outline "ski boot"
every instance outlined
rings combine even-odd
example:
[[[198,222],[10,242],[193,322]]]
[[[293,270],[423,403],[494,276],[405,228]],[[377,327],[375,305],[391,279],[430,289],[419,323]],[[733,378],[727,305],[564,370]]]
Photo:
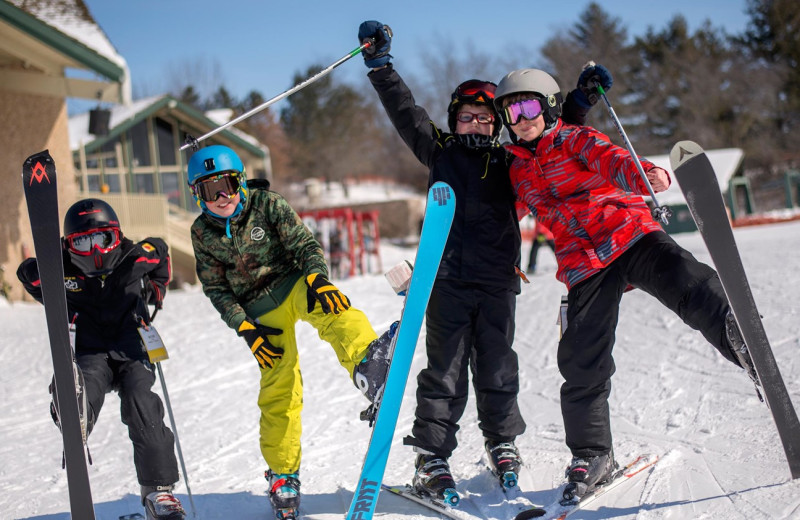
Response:
[[[518,482],[518,475],[522,465],[522,461],[520,457],[519,452],[513,441],[503,442],[487,439],[485,442],[485,449],[488,456],[490,468],[493,474],[500,479],[500,483],[504,489],[508,489],[516,487]]]
[[[300,490],[300,482],[298,477],[298,473],[284,474],[277,474],[268,469],[264,474],[268,482],[269,486],[268,494],[277,520],[296,520],[299,514]]]
[[[390,356],[390,350],[399,322],[394,322],[386,332],[370,343],[365,358],[353,368],[353,381],[355,385],[373,404],[383,388],[391,361]]]
[[[608,482],[618,466],[615,461],[612,453],[590,457],[574,457],[566,471],[566,475],[568,482],[563,492],[562,503],[573,503],[579,501],[582,497],[595,491],[596,488]]]
[[[184,520],[186,517],[186,513],[180,502],[172,493],[173,485],[165,486],[141,486],[142,503],[145,507],[147,520]]]
[[[454,507],[458,505],[460,498],[455,488],[455,483],[450,471],[449,465],[446,459],[432,454],[418,454],[416,459],[415,466],[416,470],[412,483],[414,490],[421,495],[430,497],[440,501],[449,506]]]

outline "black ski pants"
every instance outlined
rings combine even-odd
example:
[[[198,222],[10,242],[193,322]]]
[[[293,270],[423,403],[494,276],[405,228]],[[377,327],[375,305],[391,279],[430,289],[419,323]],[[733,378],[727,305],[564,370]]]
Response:
[[[426,345],[428,364],[418,375],[416,415],[412,430],[413,437],[405,442],[444,457],[450,457],[457,445],[456,434],[459,428],[458,423],[465,410],[469,391],[469,375],[471,371],[480,428],[485,438],[502,441],[513,440],[526,429],[518,406],[519,376],[517,353],[512,349],[515,328],[514,321],[516,294],[507,289],[447,280],[436,280],[426,313]]]
[[[535,273],[536,267],[537,262],[538,252],[540,248],[543,244],[548,246],[553,253],[555,253],[555,241],[552,239],[546,240],[539,240],[539,237],[534,236],[533,238],[529,255],[529,260],[527,270],[528,273],[531,274]]]
[[[558,366],[565,380],[561,389],[561,405],[567,444],[574,456],[586,457],[610,453],[612,442],[608,402],[615,366],[612,354],[621,298],[628,284],[655,297],[693,329],[697,330],[730,361],[738,365],[726,339],[725,320],[729,306],[718,276],[712,268],[698,261],[664,232],[654,232],[646,235],[602,271],[572,287],[568,294],[567,327],[558,346]]]
[[[155,379],[154,367],[147,360],[113,360],[105,353],[77,355],[77,362],[83,373],[88,403],[94,415],[96,429],[98,416],[103,405],[106,394],[116,389],[119,395],[121,420],[128,428],[129,437],[133,444],[134,462],[139,484],[145,486],[171,485],[179,480],[176,457],[174,451],[174,435],[164,423],[164,408],[160,398],[152,389]]]

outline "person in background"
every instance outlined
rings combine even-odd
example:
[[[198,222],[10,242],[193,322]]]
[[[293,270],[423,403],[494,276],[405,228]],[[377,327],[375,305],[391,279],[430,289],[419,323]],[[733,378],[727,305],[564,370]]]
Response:
[[[528,274],[535,274],[537,261],[538,251],[542,245],[547,245],[555,254],[555,246],[554,237],[550,230],[539,222],[537,219],[534,219],[534,226],[528,265],[526,272]]]
[[[128,428],[142,501],[150,518],[162,520],[182,520],[186,513],[172,491],[179,477],[172,432],[164,423],[164,406],[159,396],[152,391],[156,376],[138,329],[150,324],[149,304],[161,309],[171,274],[167,244],[162,239],[150,237],[136,244],[124,236],[116,213],[108,203],[99,199],[83,199],[72,205],[64,217],[63,258],[68,317],[75,332],[73,344],[78,371],[78,390],[84,439],[91,433],[104,403],[105,395],[115,389],[119,395],[121,420]],[[18,267],[17,276],[25,288],[38,302],[43,303],[37,260],[29,257]],[[50,409],[53,420],[60,427],[57,397],[51,384],[53,399]]]

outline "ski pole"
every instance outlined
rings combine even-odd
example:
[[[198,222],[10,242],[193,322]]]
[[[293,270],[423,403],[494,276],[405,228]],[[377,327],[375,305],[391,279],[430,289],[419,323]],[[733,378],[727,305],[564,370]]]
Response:
[[[176,449],[181,467],[192,511],[194,519],[197,517],[196,510],[188,480],[188,473],[187,473],[175,421],[167,388],[160,362],[156,362],[157,373],[159,377],[170,422],[175,439],[176,445]],[[158,312],[159,308],[157,305],[150,317],[151,324]],[[144,301],[148,301],[147,296]]]
[[[669,218],[673,214],[668,207],[659,205],[654,191],[645,173],[637,155],[623,128],[621,123],[614,110],[603,88],[598,81],[591,79],[588,81],[595,86],[598,93],[605,103],[614,124],[619,134],[623,140],[635,164],[637,169],[647,188],[654,205],[652,212],[653,217],[657,220],[661,221],[665,225],[669,223]],[[584,70],[595,65],[595,61],[590,61],[584,66]]]
[[[197,517],[196,510],[193,500],[193,496],[189,485],[188,478],[178,434],[166,384],[160,362],[155,363],[159,377],[170,422],[174,434],[176,445],[176,449],[183,473],[184,481],[192,510],[193,516],[195,519]]]
[[[224,124],[197,138],[187,135],[185,144],[180,147],[181,151],[191,147],[196,150],[198,143],[223,130],[244,120],[309,85],[325,76],[341,64],[368,48],[375,44],[374,40],[370,39],[338,60],[319,72],[300,83],[267,101],[232,120]]]

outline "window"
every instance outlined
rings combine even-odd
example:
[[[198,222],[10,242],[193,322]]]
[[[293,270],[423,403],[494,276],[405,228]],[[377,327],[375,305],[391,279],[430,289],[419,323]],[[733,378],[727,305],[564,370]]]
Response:
[[[133,167],[151,166],[152,163],[148,138],[146,119],[138,123],[131,128],[128,133],[132,144],[133,162]]]
[[[178,172],[161,172],[161,192],[167,196],[169,202],[174,205],[181,206],[181,195],[180,190],[184,188],[180,185]]]
[[[132,191],[136,193],[155,193],[154,176],[152,173],[148,173],[144,174],[133,174],[133,181],[134,183]]]
[[[177,165],[177,157],[172,124],[160,118],[155,118],[155,124],[156,140],[158,148],[159,158],[160,165]]]

